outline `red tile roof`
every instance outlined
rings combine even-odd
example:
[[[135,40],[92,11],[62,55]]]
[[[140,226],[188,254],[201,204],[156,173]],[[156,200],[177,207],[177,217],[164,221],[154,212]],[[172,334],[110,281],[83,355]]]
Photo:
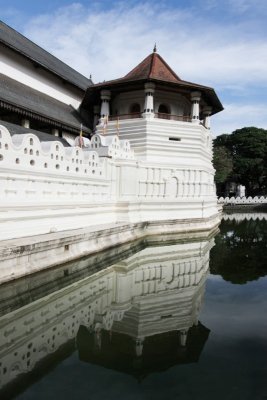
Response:
[[[154,52],[148,56],[124,77],[123,79],[131,80],[140,79],[155,79],[165,81],[179,83],[180,79],[176,74],[169,66],[160,55]]]
[[[195,90],[200,90],[206,99],[207,104],[213,106],[213,114],[224,109],[213,88],[186,81],[180,79],[159,54],[155,51],[148,56],[132,70],[122,78],[101,82],[88,87],[82,102],[82,107],[88,109],[91,100],[91,106],[95,101],[99,101],[99,94],[101,89],[112,89],[113,93],[116,89],[117,92],[125,90],[131,86],[131,88],[140,89],[143,82],[151,80],[156,81],[160,84],[176,89],[177,91],[184,90],[189,93]]]

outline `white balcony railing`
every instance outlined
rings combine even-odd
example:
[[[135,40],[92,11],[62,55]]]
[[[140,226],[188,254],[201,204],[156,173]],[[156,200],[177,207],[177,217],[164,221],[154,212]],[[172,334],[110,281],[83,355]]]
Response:
[[[164,113],[155,113],[154,116],[156,118],[168,120],[179,121],[187,122],[191,122],[191,117],[189,116],[181,116]],[[128,113],[130,114],[125,114],[113,115],[109,116],[109,121],[118,121],[122,120],[131,119],[142,118],[143,114],[144,113]]]

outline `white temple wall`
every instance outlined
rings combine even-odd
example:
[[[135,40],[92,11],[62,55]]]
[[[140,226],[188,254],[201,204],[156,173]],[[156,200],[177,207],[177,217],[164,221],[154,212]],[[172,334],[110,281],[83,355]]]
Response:
[[[210,130],[201,125],[194,124],[188,122],[174,121],[156,118],[150,119],[136,118],[121,121],[119,125],[119,136],[120,140],[127,140],[129,141],[137,159],[162,164],[178,164],[185,167],[199,166],[204,167],[214,173],[211,162],[212,156],[212,138]],[[117,126],[115,121],[110,121],[106,130],[106,136],[117,134]]]
[[[134,159],[131,150],[121,141],[116,138],[105,138],[114,141],[108,146],[101,145],[93,149],[83,150],[77,147],[65,148],[58,142],[46,142],[40,143],[37,137],[31,134],[10,136],[6,128],[0,127],[0,195],[1,199],[0,212],[0,239],[4,240],[13,238],[99,225],[118,222],[126,222],[137,223],[146,221],[201,218],[208,218],[217,214],[217,201],[213,181],[213,171],[206,161],[201,164],[201,152],[196,162],[192,159],[188,164],[180,165],[179,152],[177,156],[178,164],[165,162],[164,166],[152,161],[143,161]],[[113,158],[99,157],[98,152],[106,148],[108,154],[113,154]]]
[[[71,104],[76,109],[78,108],[82,100],[84,92],[82,89],[80,90],[67,83],[63,86],[61,78],[57,77],[40,67],[36,68],[33,63],[17,53],[1,45],[0,60],[0,72],[5,75],[34,89],[67,104]]]

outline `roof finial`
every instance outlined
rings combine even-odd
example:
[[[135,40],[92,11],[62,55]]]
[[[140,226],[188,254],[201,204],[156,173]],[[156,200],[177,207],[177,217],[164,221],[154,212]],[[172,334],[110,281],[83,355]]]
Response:
[[[153,52],[156,53],[157,51],[156,42],[154,46]]]

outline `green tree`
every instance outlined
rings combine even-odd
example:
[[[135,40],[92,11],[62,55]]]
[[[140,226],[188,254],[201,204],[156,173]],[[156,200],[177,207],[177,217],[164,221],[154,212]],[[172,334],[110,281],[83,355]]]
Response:
[[[239,182],[246,186],[248,194],[261,194],[266,193],[267,175],[267,131],[263,129],[259,129],[254,127],[239,129],[233,132],[231,136],[231,144],[230,144],[234,162],[234,174]]]
[[[230,151],[223,145],[215,147],[214,146],[213,163],[214,167],[216,171],[215,176],[215,182],[219,184],[226,182],[228,177],[233,173],[233,160]]]
[[[251,127],[246,127],[241,129],[236,130],[230,135],[224,134],[217,137],[214,142],[214,166],[217,171],[217,181],[215,182],[222,183],[231,180],[246,186],[247,192],[248,195],[267,194],[267,130]],[[232,160],[232,172],[230,169],[230,160]],[[227,151],[223,150],[224,147]]]
[[[242,284],[259,278],[267,275],[267,220],[251,220],[244,220],[240,222],[223,220],[220,226],[220,232],[215,239],[216,244],[211,251],[210,256],[210,270],[212,274],[220,274],[224,279],[233,283]]]

